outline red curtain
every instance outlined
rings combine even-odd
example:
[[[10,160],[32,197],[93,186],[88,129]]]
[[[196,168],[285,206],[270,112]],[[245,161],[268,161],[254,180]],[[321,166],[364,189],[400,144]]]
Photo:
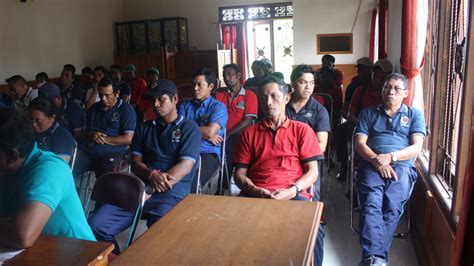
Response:
[[[238,64],[241,70],[242,78],[242,82],[246,80],[246,51],[245,47],[246,43],[245,38],[245,23],[236,23],[234,24],[230,24],[222,25],[222,42],[225,49],[230,49],[234,48],[237,50],[238,60],[237,64]]]

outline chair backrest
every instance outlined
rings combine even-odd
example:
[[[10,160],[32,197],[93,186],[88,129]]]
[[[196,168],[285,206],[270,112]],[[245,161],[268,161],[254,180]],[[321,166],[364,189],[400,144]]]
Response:
[[[179,98],[180,99],[190,98],[194,98],[194,84],[182,84],[177,86],[177,90]]]
[[[91,196],[91,200],[105,204],[109,204],[129,211],[133,213],[137,212],[137,208],[142,208],[144,203],[145,195],[145,185],[139,178],[131,174],[118,172],[116,173],[108,173],[99,178],[95,184]]]
[[[69,165],[71,169],[72,172],[74,168],[77,155],[78,146],[76,140],[74,143],[74,147],[72,155],[69,161]]]

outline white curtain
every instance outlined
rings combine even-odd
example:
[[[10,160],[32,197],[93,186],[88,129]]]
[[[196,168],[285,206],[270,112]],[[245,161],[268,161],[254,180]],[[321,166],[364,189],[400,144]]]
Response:
[[[417,9],[416,42],[416,67],[420,67],[422,63],[424,57],[426,44],[427,24],[428,18],[428,0],[417,0]],[[420,110],[424,110],[423,84],[422,83],[421,75],[416,75],[414,82],[414,91],[413,89],[414,96],[412,106]]]

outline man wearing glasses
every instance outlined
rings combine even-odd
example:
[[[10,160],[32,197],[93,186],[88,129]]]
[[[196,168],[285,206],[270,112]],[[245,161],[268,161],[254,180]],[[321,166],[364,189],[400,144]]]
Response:
[[[133,107],[119,98],[120,91],[118,87],[114,87],[112,81],[107,78],[102,78],[98,83],[100,100],[92,106],[88,114],[86,130],[86,148],[92,163],[97,178],[100,178],[105,173],[118,171],[129,145],[131,144],[136,125],[136,115]]]
[[[417,176],[414,166],[414,160],[421,152],[423,140],[426,133],[424,117],[420,111],[402,104],[403,99],[408,96],[408,88],[407,79],[403,74],[394,73],[388,75],[382,90],[383,104],[365,109],[360,113],[355,135],[355,149],[362,158],[358,164],[356,186],[361,206],[360,223],[361,228],[360,239],[360,244],[362,248],[362,261],[360,265],[386,265],[390,246],[392,238],[404,209],[405,205],[409,198]]]

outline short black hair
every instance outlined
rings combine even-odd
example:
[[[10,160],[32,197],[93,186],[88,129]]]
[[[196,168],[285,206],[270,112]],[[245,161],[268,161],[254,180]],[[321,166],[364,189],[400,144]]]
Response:
[[[84,74],[93,75],[93,71],[91,67],[85,66],[87,67],[82,68],[81,72],[84,76]]]
[[[23,76],[19,75],[14,75],[10,77],[5,80],[7,83],[11,83],[24,82],[22,83],[27,84],[27,82]]]
[[[49,82],[49,78],[47,74],[48,73],[42,72],[41,72],[37,74],[36,73],[35,80],[39,82],[40,81]]]
[[[67,71],[71,71],[73,75],[75,75],[76,69],[76,67],[72,64],[65,64],[63,67],[63,72],[64,70]]]
[[[56,106],[51,99],[48,98],[38,97],[28,104],[28,110],[37,110],[42,112],[48,117],[52,117],[52,116],[57,114],[57,108]]]
[[[335,62],[335,58],[334,56],[329,54],[325,54],[322,58],[321,60],[323,60],[321,61],[325,60],[329,61],[334,64]]]
[[[107,76],[108,71],[107,70],[104,66],[97,66],[94,68],[94,72],[97,71],[103,71],[101,72],[105,75],[103,76]]]
[[[103,88],[105,87],[112,86],[114,94],[120,91],[120,87],[119,86],[115,86],[113,82],[110,78],[106,77],[104,77],[99,81],[98,86]]]
[[[290,76],[290,79],[292,83],[295,83],[299,77],[300,78],[303,74],[308,73],[313,74],[314,76],[314,72],[311,66],[309,65],[304,64],[300,64],[293,70]]]
[[[110,70],[119,70],[117,71],[122,72],[122,67],[120,65],[114,64],[110,66]]]
[[[34,144],[34,138],[32,126],[25,111],[19,110],[12,107],[0,107],[0,154],[4,154],[8,157],[15,149],[21,158],[26,158],[33,148]]]
[[[408,89],[408,80],[406,76],[400,73],[391,73],[387,75],[385,79],[385,83],[393,79],[396,80],[401,80],[403,82],[404,88],[404,89]]]
[[[223,70],[228,69],[226,68],[231,68],[237,73],[241,73],[241,71],[238,65],[233,63],[229,64],[227,64],[223,66]]]
[[[279,87],[279,89],[283,94],[288,95],[291,91],[291,87],[287,84],[281,79],[280,78],[273,75],[271,75],[269,76],[264,78],[264,79],[260,81],[258,85],[260,91],[265,85],[272,83],[276,83]]]
[[[213,84],[216,80],[216,76],[214,72],[210,69],[205,67],[199,69],[194,72],[192,77],[194,78],[201,75],[205,76],[206,81],[209,85]]]
[[[258,67],[264,69],[267,67],[267,64],[264,62],[260,60],[257,60],[253,61],[253,62],[251,66],[251,68]]]

